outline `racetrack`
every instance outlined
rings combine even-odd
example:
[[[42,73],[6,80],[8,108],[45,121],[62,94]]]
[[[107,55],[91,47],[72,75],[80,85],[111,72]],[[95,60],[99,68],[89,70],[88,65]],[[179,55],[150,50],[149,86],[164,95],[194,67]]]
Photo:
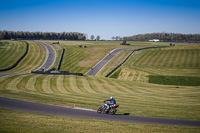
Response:
[[[115,116],[104,114],[100,114],[100,115],[95,112],[90,111],[78,110],[62,107],[50,105],[41,104],[23,101],[12,99],[1,97],[0,98],[0,108],[22,111],[27,112],[37,113],[41,114],[56,115],[62,116],[75,117],[91,119],[109,120],[114,121],[120,121],[138,123],[157,124],[165,125],[169,125],[186,126],[200,127],[200,121],[178,120],[170,119],[155,118],[143,117],[136,116],[120,115],[113,115]],[[113,51],[108,55],[101,61],[92,69],[93,75],[97,75],[94,73],[96,73],[111,59],[118,53],[122,50],[127,49],[133,49],[133,46],[129,48],[117,49]],[[101,67],[97,67],[97,69],[95,68],[99,63]],[[48,66],[47,67],[52,65],[50,63]],[[43,66],[46,64],[44,62]],[[15,74],[19,74],[21,73],[17,73]],[[91,74],[86,74],[89,75]]]
[[[152,124],[167,125],[186,126],[196,127],[200,127],[200,121],[181,120],[169,119],[158,118],[144,117],[137,116],[119,115],[97,114],[96,112],[69,108],[51,105],[41,104],[37,103],[29,102],[13,99],[2,97],[0,97],[0,108],[15,110],[19,111],[35,113],[51,115],[63,116],[74,117],[84,118],[91,119],[107,120],[114,121],[121,121],[126,122],[141,123]]]
[[[40,42],[36,42],[39,43],[45,46],[48,52],[48,56],[46,60],[43,65],[36,69],[37,70],[39,70],[41,68],[49,69],[54,63],[56,58],[56,52],[52,46],[46,43]],[[0,77],[8,76],[9,75],[13,75],[20,74],[29,73],[27,72],[20,72],[22,73],[17,72],[15,73],[8,73],[0,74]]]
[[[123,50],[130,49],[135,49],[139,47],[128,47],[126,48],[121,48],[115,49],[112,51],[106,56],[98,63],[88,71],[85,75],[91,75],[95,76],[109,61],[121,51]]]
[[[56,58],[56,52],[52,46],[48,44],[43,42],[40,42],[34,41],[41,44],[45,46],[48,52],[48,56],[45,62],[42,66],[37,69],[38,70],[41,68],[45,68],[45,70],[50,68],[54,63]]]

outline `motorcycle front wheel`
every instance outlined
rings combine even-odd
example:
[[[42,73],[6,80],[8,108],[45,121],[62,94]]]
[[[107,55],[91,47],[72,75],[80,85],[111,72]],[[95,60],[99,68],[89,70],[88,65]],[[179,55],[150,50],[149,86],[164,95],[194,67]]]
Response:
[[[98,114],[102,113],[103,109],[102,107],[99,107],[97,111]]]
[[[116,108],[112,108],[109,110],[109,114],[114,115],[116,112]]]

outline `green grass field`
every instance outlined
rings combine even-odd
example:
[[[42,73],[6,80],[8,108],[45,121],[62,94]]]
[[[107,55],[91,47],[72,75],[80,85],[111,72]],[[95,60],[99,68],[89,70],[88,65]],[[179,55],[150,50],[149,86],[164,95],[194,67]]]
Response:
[[[0,45],[0,58],[1,56],[0,60],[1,64],[0,62],[0,69],[4,69],[9,67],[13,65],[16,61],[17,63],[17,59],[18,61],[20,57],[24,54],[26,49],[26,45],[25,42],[17,41],[5,41],[5,44],[4,45]]]
[[[52,44],[53,41],[43,41],[50,44],[56,49],[58,57],[61,54],[62,48],[65,48],[65,52],[61,66],[61,71],[68,71],[76,73],[85,73],[101,59],[112,50],[120,46],[116,45],[120,42],[115,41],[109,42],[90,41],[60,41],[60,44]],[[82,44],[82,46],[87,46],[87,48],[79,48],[79,45]],[[54,63],[56,64],[53,66],[52,67],[56,68],[58,63]],[[56,61],[57,61],[60,59],[58,58]]]
[[[132,44],[129,46],[119,46],[119,43],[121,43],[121,41],[60,41],[59,40],[60,44],[51,44],[55,41],[42,41],[50,44],[56,49],[58,57],[57,58],[56,62],[58,62],[62,49],[63,48],[65,48],[65,52],[62,64],[61,65],[61,71],[68,71],[76,73],[85,73],[91,69],[91,67],[95,65],[102,59],[111,51],[114,49],[119,48],[126,47],[141,46],[139,47],[154,46],[165,46],[169,44],[167,43],[160,43],[140,42],[127,42]],[[120,60],[124,58],[126,58],[127,53],[125,51],[123,57],[120,56],[121,59],[119,59],[118,58],[117,62],[115,61],[116,66],[119,61],[121,64]],[[87,46],[87,48],[79,48],[79,45],[82,44],[82,46]],[[54,67],[53,65],[52,67],[56,68],[58,63],[55,63]],[[103,74],[105,77],[105,70],[101,75]]]
[[[177,89],[177,85],[162,85],[149,83],[149,79],[150,75],[155,76],[160,76],[195,77],[199,78],[199,45],[190,45],[178,44],[177,46],[168,48],[147,50],[135,52],[128,61],[109,78],[104,78],[105,74],[119,64],[129,55],[132,50],[126,50],[121,52],[100,71],[97,76],[49,75],[26,74],[9,76],[0,78],[0,96],[41,103],[53,105],[62,105],[73,106],[75,103],[77,107],[96,109],[103,104],[103,100],[107,99],[112,95],[120,106],[118,109],[118,114],[130,113],[130,115],[165,118],[193,120],[200,120],[200,95],[199,86],[182,86]],[[151,125],[141,124],[137,124],[122,122],[115,122],[103,121],[64,117],[52,116],[20,112],[0,109],[1,120],[0,125],[0,131],[6,132],[13,131],[29,132],[31,131],[35,132],[39,131],[44,132],[52,131],[63,132],[63,130],[67,132],[111,132],[107,130],[122,132],[199,132],[199,128]],[[52,44],[53,41],[43,41],[51,44],[56,50],[58,56],[53,67],[56,68],[62,48],[66,49],[61,68],[61,70],[85,73],[93,66],[112,50],[123,46],[119,46],[120,41],[104,41],[100,42],[92,41],[60,41],[60,44]],[[31,48],[28,54],[17,67],[9,72],[27,71],[34,69],[43,64],[46,57],[46,51],[43,46],[34,42],[28,42]],[[138,46],[142,47],[151,46],[167,46],[168,43],[132,42],[127,42],[133,44],[130,46]],[[87,48],[79,48],[79,44],[87,46]],[[15,52],[19,52],[17,48]]]
[[[115,97],[120,107],[118,111],[119,114],[130,113],[130,115],[141,116],[155,117],[168,118],[181,119],[196,120],[200,120],[200,114],[199,116],[200,106],[200,97],[199,88],[195,87],[186,87],[176,88],[176,86],[171,86],[155,85],[153,84],[119,80],[108,78],[103,78],[91,76],[64,76],[28,74],[25,75],[17,75],[1,78],[0,84],[0,88],[1,96],[9,97],[24,100],[48,104],[55,104],[73,106],[75,103],[77,107],[82,107],[87,108],[96,109],[103,104],[103,100],[108,99],[111,95]]]
[[[158,125],[142,124],[123,122],[116,122],[99,120],[89,119],[76,118],[68,117],[57,116],[43,115],[31,113],[26,113],[17,111],[13,111],[2,109],[0,109],[0,115],[1,119],[0,124],[0,131],[3,132],[53,132],[64,133],[62,132],[69,133],[71,132],[76,133],[91,132],[100,133],[104,132],[105,133],[115,132],[120,133],[141,133],[160,132],[158,133],[167,132],[173,133],[177,132],[186,133],[190,132],[191,133],[196,132],[196,133],[200,131],[200,128],[189,127],[171,126]]]
[[[199,86],[199,84],[197,80],[193,80],[194,78],[191,77],[195,77],[198,79],[200,76],[200,58],[199,60],[200,52],[200,45],[196,44],[198,45],[180,45],[173,47],[154,49],[145,50],[136,52],[125,64],[117,75],[113,76],[116,78],[125,80],[147,82],[162,84],[162,82],[160,82],[157,79],[162,78],[162,80],[166,79],[170,79],[169,81],[164,83],[164,84],[179,85],[194,85]],[[184,84],[184,82],[179,82],[183,79],[188,80],[188,84]],[[174,76],[179,77],[181,78],[174,78]],[[155,77],[160,76],[156,79]]]
[[[44,46],[40,44],[34,43],[36,42],[31,42],[27,41],[29,44],[29,49],[27,54],[18,65],[14,68],[8,71],[4,71],[0,73],[5,73],[22,72],[29,72],[34,70],[41,66],[43,64],[47,57],[47,52]],[[15,63],[24,53],[26,48],[26,46],[24,42],[16,41],[8,41],[8,44],[1,46],[0,47],[4,47],[1,49],[0,56],[1,58],[0,58],[3,65],[0,67],[4,68],[8,67]],[[11,52],[8,52],[9,51]],[[4,56],[5,55],[7,56]]]

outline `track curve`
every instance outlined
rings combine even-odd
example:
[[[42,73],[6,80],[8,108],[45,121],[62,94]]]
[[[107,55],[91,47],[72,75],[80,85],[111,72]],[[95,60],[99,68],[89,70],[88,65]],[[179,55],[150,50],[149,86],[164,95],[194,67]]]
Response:
[[[125,48],[118,48],[113,50],[100,61],[85,74],[86,75],[91,75],[95,76],[109,61],[120,52],[127,49],[135,49],[140,47],[127,47]]]
[[[38,70],[42,68],[45,68],[45,70],[50,68],[54,63],[56,58],[56,52],[54,48],[50,45],[46,43],[42,42],[34,41],[37,43],[41,44],[45,46],[48,52],[48,56],[44,64],[40,67],[35,70]]]
[[[63,116],[74,117],[84,118],[91,119],[107,120],[114,121],[121,121],[126,122],[141,123],[152,124],[167,125],[186,126],[196,127],[200,127],[200,121],[183,120],[169,119],[158,118],[144,117],[137,116],[119,115],[97,114],[96,112],[91,111],[81,110],[63,107],[51,105],[42,104],[24,101],[13,99],[2,97],[0,97],[0,108],[15,110],[19,111],[35,113],[51,115]]]
[[[48,69],[54,64],[56,57],[56,52],[52,46],[46,43],[34,41],[34,42],[44,45],[48,52],[48,56],[46,60],[43,65],[36,69],[37,70],[41,69],[42,68]],[[1,77],[12,75],[21,74],[30,73],[28,72],[19,72],[21,73],[15,72],[17,73],[8,73],[0,74],[0,78]]]

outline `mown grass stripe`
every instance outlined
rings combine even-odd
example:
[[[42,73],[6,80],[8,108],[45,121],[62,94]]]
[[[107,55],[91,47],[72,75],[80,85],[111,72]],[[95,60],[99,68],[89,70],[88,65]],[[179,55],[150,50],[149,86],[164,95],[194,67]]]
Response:
[[[40,77],[37,77],[35,84],[35,87],[37,91],[43,93],[44,91],[42,87],[42,84],[44,79],[43,75],[40,75]]]
[[[11,64],[10,63],[14,61],[13,56],[17,57],[14,55],[18,53],[16,52],[19,52],[18,47],[21,45],[15,45],[15,43],[11,44],[13,43],[10,43],[6,44],[4,49],[7,49],[3,51],[0,57],[3,58],[1,60],[2,64],[1,62],[1,67],[4,68],[11,66]]]
[[[15,76],[11,76],[6,78],[2,77],[5,79],[1,81],[0,84],[0,89],[2,90],[6,90],[6,85],[10,82],[17,77],[19,76],[17,75],[13,75]]]
[[[149,62],[149,61],[151,58],[150,54],[151,56],[151,50],[146,50],[148,51],[143,51],[146,53],[144,54],[138,58],[136,62],[135,61],[135,65],[140,66],[148,66]]]
[[[70,79],[70,88],[76,93],[82,93],[82,91],[78,88],[76,80],[76,77],[75,76],[71,75],[69,81]]]
[[[197,54],[195,55],[197,55],[195,60],[197,61],[196,66],[196,68],[200,68],[200,50],[196,50],[197,52]]]
[[[104,88],[101,84],[98,79],[94,78],[92,78],[94,84],[100,92],[101,93],[108,93],[110,92],[105,89]]]
[[[152,51],[151,58],[151,62],[149,62],[147,66],[150,67],[154,65],[155,66],[156,64],[156,66],[160,63],[156,63],[161,53],[161,51],[156,49],[155,51]]]
[[[101,90],[101,88],[100,90],[95,82],[95,79],[90,76],[87,76],[87,79],[89,84],[94,91],[98,93],[103,93]]]
[[[23,69],[27,69],[29,66],[30,63],[31,65],[32,60],[28,60],[28,63],[27,61],[27,57],[28,59],[31,54],[32,56],[31,52],[33,48],[32,49],[32,44],[29,44],[29,49],[27,54],[24,59],[20,62],[19,63],[15,68],[10,71],[14,71],[21,72],[25,70]]]
[[[50,81],[51,77],[50,79],[49,76],[44,76],[44,78],[42,84],[42,89],[43,89],[45,93],[55,93],[51,90]]]
[[[97,92],[93,90],[88,82],[87,78],[85,77],[81,77],[82,82],[83,86],[85,89],[86,90],[90,93],[95,93]]]
[[[174,52],[174,56],[175,56],[173,60],[173,66],[172,64],[173,68],[178,68],[178,64],[177,66],[178,63],[176,62],[180,62],[180,58],[179,58],[181,54],[181,51],[179,49],[178,52],[177,50],[175,54]]]
[[[15,78],[9,82],[6,86],[6,90],[18,90],[18,87],[17,87],[21,80],[26,76],[28,75],[17,75],[19,76]]]
[[[187,63],[186,59],[187,61],[186,57],[187,59],[187,54],[188,54],[187,50],[181,50],[181,54],[178,56],[180,56],[180,60],[178,65],[179,67],[177,68],[184,69],[182,68],[187,68],[186,63],[185,65],[185,60]]]
[[[47,56],[48,52],[47,52],[45,47],[44,46],[37,43],[36,45],[38,45],[39,49],[40,52],[37,54],[40,54],[38,59],[37,60],[38,67],[42,66],[42,65],[45,61],[47,58]]]
[[[192,61],[193,59],[192,64],[192,68],[194,69],[198,67],[196,67],[198,60],[197,58],[196,58],[198,54],[197,50],[192,50],[193,54]]]
[[[114,88],[117,92],[123,94],[121,93],[126,93],[126,91],[119,86],[115,81],[111,80],[109,82],[113,89]]]
[[[169,67],[168,64],[165,63],[170,61],[168,60],[171,60],[171,54],[170,56],[171,52],[172,51],[166,50],[162,50],[162,53],[159,53],[162,55],[157,55],[161,58],[157,60],[157,64],[156,65],[152,64],[153,66],[150,67],[157,66],[158,68],[162,67],[160,68],[165,67]]]
[[[171,52],[170,57],[170,59],[168,64],[170,65],[167,67],[174,68],[174,60],[177,58],[176,53],[176,52],[171,51],[170,54]]]
[[[36,65],[39,59],[40,54],[39,51],[39,46],[38,48],[37,44],[35,44],[31,45],[35,48],[33,50],[31,56],[29,56],[29,59],[27,60],[29,60],[26,65],[24,64],[22,68],[23,69],[25,70],[23,71],[27,71],[31,69],[32,67],[32,66]]]
[[[8,72],[22,72],[35,70],[37,68],[43,63],[46,57],[46,52],[43,53],[43,55],[40,51],[42,47],[40,47],[38,46],[40,45],[33,42],[29,42],[29,49],[27,54],[23,60],[16,66],[17,67],[13,69]]]
[[[69,75],[65,75],[63,81],[63,85],[66,91],[70,93],[70,94],[73,93],[77,93],[73,91],[70,87],[70,76]]]
[[[21,58],[21,57],[24,53],[26,49],[26,44],[21,42],[13,43],[15,42],[10,43],[12,42],[8,42],[5,46],[4,45],[2,51],[0,48],[0,54],[1,52],[0,57],[1,57],[0,60],[2,63],[0,64],[0,68],[7,68],[11,66],[20,58]]]
[[[130,83],[132,82],[126,82],[126,83],[122,81],[121,81],[117,83],[121,85],[119,86],[123,86],[121,87],[126,88],[126,92],[127,91],[130,93],[137,93],[137,89],[131,84]]]
[[[35,87],[35,83],[37,78],[41,76],[36,74],[30,74],[33,76],[28,80],[27,85],[27,89],[33,91],[37,91]]]
[[[120,91],[107,80],[103,79],[101,81],[103,82],[104,86],[108,88],[111,92],[116,93],[123,93]]]
[[[28,81],[31,77],[31,75],[27,75],[24,77],[23,78],[19,83],[17,87],[18,89],[26,91],[27,89],[27,83]]]
[[[24,71],[24,68],[28,68],[31,61],[28,62],[28,65],[27,63],[27,59],[30,55],[30,51],[32,50],[31,45],[30,43],[29,45],[29,49],[27,55],[25,56],[21,62],[19,62],[17,66],[13,69],[10,71],[15,71],[20,72]]]
[[[50,84],[51,90],[55,93],[60,93],[59,89],[58,91],[56,84],[57,86],[57,81],[56,77],[52,76],[51,75]]]
[[[102,88],[105,88],[103,89],[110,93],[114,93],[113,92],[109,87],[108,89],[108,85],[107,87],[102,79],[97,79],[100,84],[101,84]]]
[[[82,78],[83,77],[78,76],[74,77],[76,78],[76,82],[78,87],[82,92],[87,93],[88,93],[88,90],[85,89],[83,85]]]
[[[156,64],[158,67],[162,67],[166,65],[166,61],[168,60],[168,52],[170,51],[163,49],[165,48],[161,49],[162,52],[160,56],[159,54],[157,61],[156,59]]]
[[[70,92],[66,91],[66,89],[64,87],[64,75],[59,75],[57,78],[57,87],[58,91],[64,94],[68,94]]]
[[[131,91],[117,82],[113,80],[113,81],[110,82],[115,86],[117,86],[115,87],[119,89],[118,90],[124,93],[132,93],[132,91]]]

